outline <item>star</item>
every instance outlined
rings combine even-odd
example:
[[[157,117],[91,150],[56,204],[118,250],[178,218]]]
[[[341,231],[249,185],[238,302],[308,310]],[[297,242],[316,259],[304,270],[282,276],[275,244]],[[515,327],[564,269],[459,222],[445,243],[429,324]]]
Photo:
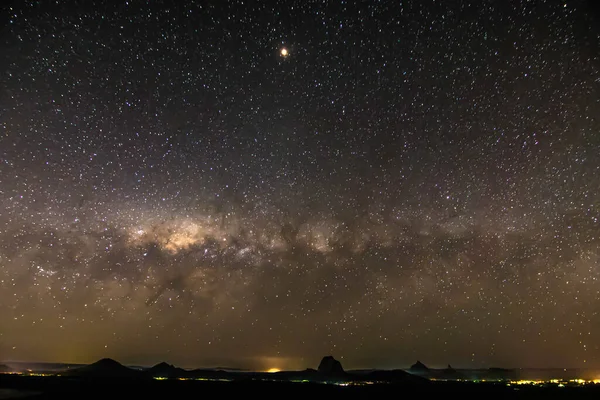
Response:
[[[282,48],[280,51],[281,56],[286,57],[290,54],[289,53],[287,49],[286,48]]]

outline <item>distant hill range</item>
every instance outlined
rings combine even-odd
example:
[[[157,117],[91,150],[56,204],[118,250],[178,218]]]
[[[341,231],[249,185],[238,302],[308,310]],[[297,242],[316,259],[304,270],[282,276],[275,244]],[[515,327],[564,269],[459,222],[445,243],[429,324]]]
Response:
[[[519,379],[520,374],[518,370],[512,369],[493,368],[485,369],[473,369],[457,370],[448,365],[447,368],[441,369],[433,369],[428,367],[420,361],[418,361],[409,368],[409,372],[416,375],[430,379],[445,380],[510,380]]]
[[[406,372],[402,370],[383,371],[377,370],[360,373],[345,372],[339,361],[331,356],[326,356],[321,361],[317,370],[311,368],[300,371],[283,371],[274,373],[262,372],[229,371],[218,369],[201,369],[187,370],[162,362],[150,368],[139,370],[129,368],[112,359],[102,359],[92,364],[77,368],[69,369],[60,373],[64,376],[88,378],[129,378],[148,379],[152,378],[185,379],[237,380],[235,381],[255,379],[289,381],[338,382],[357,381],[374,381],[402,383],[425,383],[427,379]]]
[[[421,362],[419,360],[408,369],[410,373],[430,379],[447,380],[463,380],[468,378],[462,373],[456,370],[449,365],[444,369],[431,369]]]
[[[176,379],[201,379],[234,381],[255,380],[331,382],[382,382],[416,384],[425,383],[431,380],[506,380],[529,379],[595,379],[600,375],[600,371],[577,369],[510,369],[498,368],[476,369],[456,369],[449,365],[445,368],[429,368],[419,360],[408,369],[378,370],[345,370],[340,362],[332,356],[325,356],[316,369],[309,368],[297,371],[282,371],[273,373],[263,372],[255,372],[222,368],[208,368],[188,370],[163,362],[151,367],[127,367],[114,360],[106,358],[89,365],[59,364],[43,364],[43,370],[24,368],[26,364],[12,363],[8,365],[0,364],[0,373],[7,373],[32,370],[36,372],[57,373],[63,376],[89,378],[122,378],[151,379],[155,378]]]

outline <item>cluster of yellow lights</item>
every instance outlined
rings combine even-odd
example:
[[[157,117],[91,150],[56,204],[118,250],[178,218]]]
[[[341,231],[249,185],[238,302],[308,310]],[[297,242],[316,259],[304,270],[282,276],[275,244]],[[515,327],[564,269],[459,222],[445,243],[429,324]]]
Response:
[[[210,381],[229,382],[233,379],[217,378],[174,378],[174,379],[182,381],[188,380],[205,381]],[[158,380],[161,381],[165,380],[169,380],[171,378],[165,377],[153,377],[154,380]]]
[[[579,379],[561,380],[563,379],[540,380],[516,380],[507,382],[507,385],[534,385],[555,384],[562,388],[567,384],[573,385],[574,384],[580,385],[595,384],[600,384],[600,378],[592,380]],[[26,372],[5,372],[0,374],[7,374],[33,376],[60,376],[60,374],[53,374],[37,373],[28,371]],[[355,385],[370,385],[376,383],[371,381],[366,382],[339,382],[335,384],[342,386]],[[176,378],[179,380],[191,380],[189,379],[205,381],[231,381],[231,379],[227,379],[219,378],[215,379],[209,378]],[[282,371],[278,368],[271,368],[265,372],[273,373]],[[167,380],[167,377],[154,377],[155,380]],[[308,382],[308,380],[295,381],[298,382]],[[477,382],[484,382],[487,380],[478,380]]]
[[[550,383],[551,384],[557,384],[562,387],[566,384],[576,384],[580,385],[593,384],[600,384],[600,379],[587,380],[583,379],[572,379],[568,380],[554,379],[549,380],[523,380],[511,381],[507,384],[512,385],[541,385]]]
[[[17,371],[11,372],[6,372],[0,373],[0,374],[11,375],[16,375],[35,376],[57,376],[57,374],[47,373],[39,373],[33,372],[30,370],[22,372]]]
[[[341,386],[361,386],[379,384],[388,384],[389,382],[384,381],[380,382],[368,381],[352,381],[348,382],[341,382],[335,383],[336,385]]]

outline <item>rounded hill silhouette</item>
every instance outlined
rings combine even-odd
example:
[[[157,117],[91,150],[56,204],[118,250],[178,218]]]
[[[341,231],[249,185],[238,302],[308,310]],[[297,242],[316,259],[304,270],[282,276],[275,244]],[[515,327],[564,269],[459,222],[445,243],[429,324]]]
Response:
[[[121,378],[131,378],[140,376],[140,372],[124,366],[118,362],[109,358],[104,358],[92,364],[65,372],[64,375],[86,377]]]

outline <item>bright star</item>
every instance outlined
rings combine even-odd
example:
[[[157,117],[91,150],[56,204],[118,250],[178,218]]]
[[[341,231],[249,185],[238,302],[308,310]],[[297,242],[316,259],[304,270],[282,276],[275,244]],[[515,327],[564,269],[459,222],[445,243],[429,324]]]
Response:
[[[289,53],[287,49],[286,48],[282,48],[280,52],[281,56],[285,57],[289,55]]]

